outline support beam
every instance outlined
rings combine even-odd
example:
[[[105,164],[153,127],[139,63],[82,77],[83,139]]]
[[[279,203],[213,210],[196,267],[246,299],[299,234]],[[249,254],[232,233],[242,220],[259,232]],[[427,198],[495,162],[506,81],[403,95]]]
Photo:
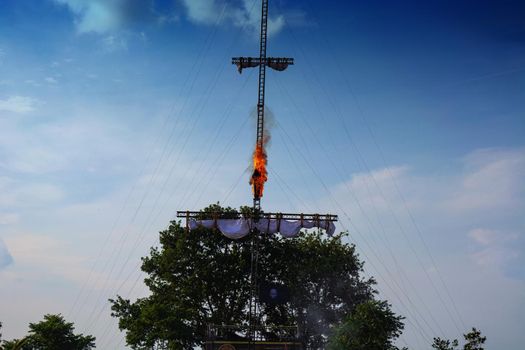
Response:
[[[236,57],[232,58],[232,64],[234,64],[237,66],[239,73],[242,73],[242,70],[246,68],[251,68],[258,67],[263,61],[266,66],[278,71],[282,71],[286,69],[290,65],[294,65],[294,59],[285,57],[267,57],[266,59],[262,59],[262,61],[260,57]]]
[[[253,213],[252,215],[248,215],[239,213],[235,214],[215,213],[196,211],[177,211],[177,217],[180,218],[204,220],[209,219],[234,219],[247,218],[271,219],[294,220],[310,220],[314,221],[318,220],[332,222],[338,222],[338,216],[330,214],[315,214],[293,213],[269,213],[265,212]]]

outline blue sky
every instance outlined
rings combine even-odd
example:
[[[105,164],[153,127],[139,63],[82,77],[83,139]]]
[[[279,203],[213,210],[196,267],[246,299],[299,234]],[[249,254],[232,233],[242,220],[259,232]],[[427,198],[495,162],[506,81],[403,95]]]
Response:
[[[489,349],[519,349],[525,340],[521,327],[525,322],[525,194],[523,185],[525,176],[525,5],[518,1],[402,1],[279,1],[270,2],[269,55],[295,57],[296,64],[283,73],[268,73],[267,104],[273,116],[269,154],[270,177],[262,204],[268,210],[337,212],[366,263],[366,273],[377,277],[381,297],[391,301],[396,311],[407,316],[407,329],[399,344],[415,349],[430,348],[431,336],[457,337],[470,326],[479,327],[487,336]],[[230,57],[257,54],[259,3],[251,0],[149,0],[57,0],[25,1],[5,0],[0,3],[0,313],[5,339],[24,335],[28,323],[41,319],[43,314],[61,312],[84,332],[95,334],[99,348],[124,348],[105,301],[117,293],[132,298],[146,294],[137,265],[178,209],[197,209],[216,201],[234,206],[251,203],[247,171],[254,138],[253,112],[256,101],[256,71],[237,73]]]

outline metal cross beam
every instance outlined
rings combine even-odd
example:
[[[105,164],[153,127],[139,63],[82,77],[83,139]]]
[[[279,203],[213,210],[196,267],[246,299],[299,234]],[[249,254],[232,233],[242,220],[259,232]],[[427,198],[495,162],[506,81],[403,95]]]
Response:
[[[298,220],[305,220],[334,222],[338,221],[338,216],[330,214],[315,214],[293,213],[265,213],[267,212],[254,213],[250,215],[240,213],[234,214],[215,213],[195,211],[177,211],[177,217],[179,218],[203,220],[210,219],[214,220],[217,219],[238,219],[243,218],[247,219],[251,218],[266,219]]]
[[[275,70],[279,71],[283,71],[290,65],[294,65],[294,59],[285,57],[268,57],[264,60],[261,61],[261,58],[249,57],[232,57],[232,64],[235,64],[237,66],[239,73],[242,73],[242,69],[249,68],[257,67],[263,62],[267,66]]]

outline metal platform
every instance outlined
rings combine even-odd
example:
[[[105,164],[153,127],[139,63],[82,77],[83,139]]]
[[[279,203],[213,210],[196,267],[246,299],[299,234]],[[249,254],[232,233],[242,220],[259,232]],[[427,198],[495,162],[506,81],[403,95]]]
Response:
[[[299,339],[298,327],[294,326],[264,327],[233,326],[227,325],[209,325],[204,350],[300,350],[305,349]],[[254,338],[250,341],[248,337],[250,329]]]
[[[260,341],[255,341],[251,343],[248,341],[231,341],[222,340],[218,341],[209,341],[205,342],[204,350],[302,350],[304,349],[303,345],[299,342],[282,342]]]
[[[293,213],[275,213],[263,212],[251,214],[233,213],[224,213],[216,212],[218,213],[197,211],[177,211],[177,217],[181,218],[202,220],[231,219],[238,219],[243,218],[247,219],[251,218],[266,219],[296,220],[326,221],[333,222],[338,221],[338,216],[330,214],[315,214]]]

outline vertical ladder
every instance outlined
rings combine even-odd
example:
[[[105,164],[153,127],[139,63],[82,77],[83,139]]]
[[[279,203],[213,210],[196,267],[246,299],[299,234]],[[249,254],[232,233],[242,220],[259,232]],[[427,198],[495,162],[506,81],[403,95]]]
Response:
[[[262,0],[261,21],[260,44],[260,56],[258,93],[257,116],[257,133],[256,146],[263,148],[264,144],[264,120],[265,98],[266,53],[267,45],[268,0]],[[249,350],[254,349],[256,337],[258,320],[258,302],[257,298],[258,290],[258,266],[259,244],[259,233],[256,228],[252,234],[251,251],[251,292],[249,309]],[[253,204],[253,208],[255,217],[254,221],[258,221],[258,217],[261,210],[260,198],[254,197]]]
[[[258,93],[257,116],[257,132],[256,145],[262,148],[264,143],[264,120],[265,98],[265,85],[266,65],[267,35],[268,13],[268,0],[262,0],[261,18],[260,39],[260,56]],[[255,212],[259,212],[261,208],[260,203],[260,198],[254,198],[253,208]]]

